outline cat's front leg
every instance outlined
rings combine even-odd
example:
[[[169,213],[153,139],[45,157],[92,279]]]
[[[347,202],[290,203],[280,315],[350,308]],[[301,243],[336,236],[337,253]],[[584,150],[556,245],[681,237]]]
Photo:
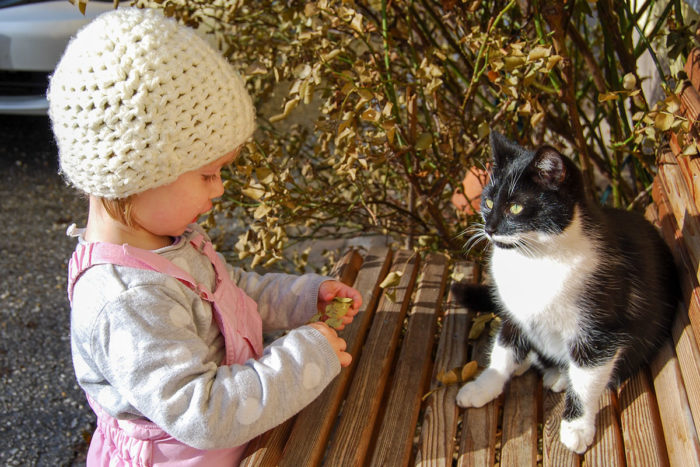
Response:
[[[615,358],[603,364],[593,367],[581,367],[572,363],[569,368],[568,373],[570,383],[566,393],[565,406],[560,429],[560,438],[563,444],[569,449],[580,454],[584,453],[593,441],[596,429],[595,424],[595,418],[598,410],[598,402],[610,378],[615,362]]]
[[[502,393],[505,384],[511,376],[522,364],[529,350],[529,346],[525,346],[516,328],[509,321],[504,319],[502,326],[493,344],[491,351],[489,365],[475,380],[464,385],[457,394],[456,401],[458,405],[465,408],[470,407],[481,407],[496,398]]]

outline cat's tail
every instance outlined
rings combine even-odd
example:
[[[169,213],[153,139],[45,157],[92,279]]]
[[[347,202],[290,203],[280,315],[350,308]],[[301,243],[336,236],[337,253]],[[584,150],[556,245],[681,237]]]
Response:
[[[459,282],[453,284],[451,290],[457,302],[461,305],[475,312],[498,312],[498,307],[493,297],[491,287],[481,284]]]

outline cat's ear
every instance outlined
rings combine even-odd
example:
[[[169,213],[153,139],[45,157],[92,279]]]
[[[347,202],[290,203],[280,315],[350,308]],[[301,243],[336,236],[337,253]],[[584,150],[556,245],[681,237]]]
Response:
[[[491,151],[495,165],[498,167],[506,166],[509,161],[520,155],[521,151],[520,147],[496,131],[490,131],[490,141]]]
[[[566,178],[567,173],[567,169],[562,156],[557,150],[549,146],[542,146],[536,152],[530,167],[533,167],[535,181],[542,186],[549,189],[555,189],[559,188]]]

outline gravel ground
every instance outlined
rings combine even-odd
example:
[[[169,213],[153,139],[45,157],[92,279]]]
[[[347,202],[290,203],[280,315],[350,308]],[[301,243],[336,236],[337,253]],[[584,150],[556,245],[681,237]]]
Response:
[[[94,416],[75,380],[71,362],[69,334],[69,307],[66,295],[66,275],[67,261],[75,243],[64,234],[69,223],[85,224],[86,202],[57,175],[56,152],[46,117],[0,116],[0,210],[2,214],[0,250],[0,331],[0,466],[63,466],[80,465],[86,449],[86,438],[94,430]]]

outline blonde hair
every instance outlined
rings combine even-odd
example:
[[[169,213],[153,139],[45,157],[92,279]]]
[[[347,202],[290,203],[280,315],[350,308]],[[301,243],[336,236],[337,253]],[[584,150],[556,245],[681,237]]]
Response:
[[[135,220],[132,211],[134,194],[124,198],[111,199],[105,198],[100,198],[101,203],[111,218],[112,218],[131,228],[139,226]]]

